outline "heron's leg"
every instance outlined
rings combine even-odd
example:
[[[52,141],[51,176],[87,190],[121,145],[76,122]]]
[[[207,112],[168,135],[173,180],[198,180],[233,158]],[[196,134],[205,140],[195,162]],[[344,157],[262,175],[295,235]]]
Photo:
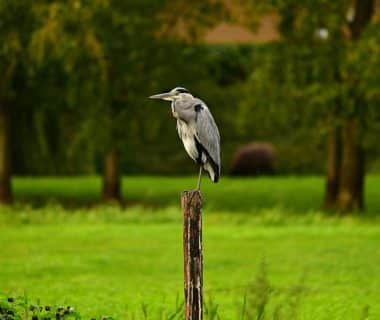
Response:
[[[201,164],[200,167],[198,181],[197,186],[197,190],[200,190],[201,183],[202,171],[203,168]]]

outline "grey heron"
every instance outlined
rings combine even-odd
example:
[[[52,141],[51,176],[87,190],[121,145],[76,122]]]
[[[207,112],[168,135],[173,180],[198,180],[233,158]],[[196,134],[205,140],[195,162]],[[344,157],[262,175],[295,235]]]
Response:
[[[220,134],[214,119],[207,105],[201,100],[195,97],[186,89],[182,87],[177,87],[168,92],[150,96],[151,99],[159,99],[171,101],[171,107],[172,113],[177,122],[177,131],[187,153],[200,167],[197,188],[199,191],[201,182],[202,172],[203,168],[207,172],[211,180],[215,183],[219,181],[221,164],[220,161]]]

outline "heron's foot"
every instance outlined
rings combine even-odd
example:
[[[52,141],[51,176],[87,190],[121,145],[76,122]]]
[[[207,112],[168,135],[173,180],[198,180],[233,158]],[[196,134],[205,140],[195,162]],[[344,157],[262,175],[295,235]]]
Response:
[[[200,188],[196,188],[192,190],[187,191],[191,193],[190,198],[190,202],[192,202],[194,196],[198,193],[199,197],[201,197],[201,192]]]

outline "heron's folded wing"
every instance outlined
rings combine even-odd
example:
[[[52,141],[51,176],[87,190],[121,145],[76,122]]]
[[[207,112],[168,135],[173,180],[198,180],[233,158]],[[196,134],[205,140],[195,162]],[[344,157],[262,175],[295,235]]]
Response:
[[[196,136],[198,140],[203,147],[208,153],[211,158],[220,169],[220,135],[217,126],[213,117],[211,113],[205,104],[201,103],[194,104],[194,109],[196,112]]]

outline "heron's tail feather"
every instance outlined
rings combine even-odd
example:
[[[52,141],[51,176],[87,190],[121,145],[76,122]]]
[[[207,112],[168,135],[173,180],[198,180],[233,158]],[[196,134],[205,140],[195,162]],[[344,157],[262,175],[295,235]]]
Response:
[[[203,167],[208,174],[211,180],[215,183],[217,183],[219,179],[219,170],[218,166],[213,163],[210,163],[208,160],[203,166]]]

